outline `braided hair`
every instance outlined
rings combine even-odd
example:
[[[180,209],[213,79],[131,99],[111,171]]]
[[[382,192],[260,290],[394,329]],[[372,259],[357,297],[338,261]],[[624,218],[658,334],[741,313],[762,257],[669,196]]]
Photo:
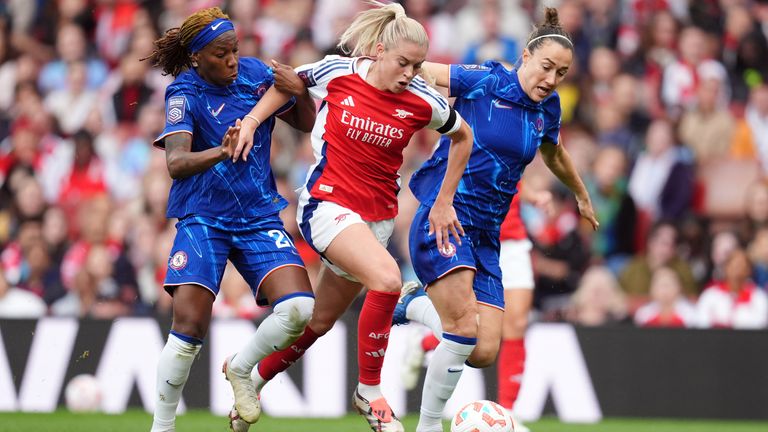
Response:
[[[188,46],[198,33],[215,20],[221,18],[230,18],[219,7],[213,7],[198,11],[188,17],[180,27],[175,27],[167,30],[163,36],[154,42],[155,48],[150,56],[140,59],[150,61],[153,66],[162,68],[164,75],[178,76],[183,70],[193,67]]]
[[[526,48],[532,53],[543,45],[547,41],[553,41],[558,43],[568,49],[573,50],[574,46],[570,35],[561,27],[557,9],[548,7],[545,10],[545,16],[543,24],[536,26],[529,36],[526,43]]]

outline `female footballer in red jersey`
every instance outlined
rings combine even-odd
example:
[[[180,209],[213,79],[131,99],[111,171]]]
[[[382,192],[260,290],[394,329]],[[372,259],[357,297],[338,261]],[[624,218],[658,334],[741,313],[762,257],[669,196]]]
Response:
[[[305,186],[300,193],[297,217],[303,237],[322,256],[325,264],[315,288],[316,304],[313,315],[302,337],[287,349],[261,361],[258,366],[257,387],[288,367],[319,337],[328,332],[365,285],[368,290],[359,318],[358,343],[359,383],[353,395],[355,406],[375,431],[403,431],[402,425],[393,414],[380,389],[380,376],[392,321],[402,282],[398,265],[386,249],[397,213],[398,171],[403,161],[402,151],[417,130],[427,127],[449,136],[453,141],[438,196],[429,216],[430,229],[439,248],[448,248],[450,235],[460,245],[463,231],[453,208],[453,197],[472,148],[472,132],[443,96],[428,86],[418,74],[427,52],[429,38],[420,23],[406,16],[401,5],[370,2],[378,7],[360,13],[341,37],[339,46],[344,49],[352,42],[351,57],[329,56],[319,62],[297,68],[298,73],[313,96],[323,100],[312,134],[316,163],[309,171]],[[260,123],[288,100],[289,96],[272,87],[243,120],[233,160],[246,157],[252,145],[253,133]]]

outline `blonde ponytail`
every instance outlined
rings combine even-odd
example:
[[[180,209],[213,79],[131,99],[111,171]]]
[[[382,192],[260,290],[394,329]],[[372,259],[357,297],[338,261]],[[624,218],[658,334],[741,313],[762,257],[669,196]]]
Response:
[[[338,46],[344,53],[353,56],[375,55],[375,48],[377,43],[381,42],[386,49],[392,48],[401,40],[412,42],[420,46],[428,46],[428,38],[425,30],[422,25],[415,20],[407,16],[402,6],[396,3],[386,4],[373,0],[367,2],[375,7],[360,13],[345,32],[341,36]]]

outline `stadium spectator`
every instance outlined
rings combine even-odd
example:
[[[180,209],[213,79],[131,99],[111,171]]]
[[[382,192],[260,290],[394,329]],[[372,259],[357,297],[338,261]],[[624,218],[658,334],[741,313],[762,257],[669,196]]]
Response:
[[[743,249],[737,248],[730,253],[725,263],[723,279],[712,284],[705,288],[698,300],[696,307],[696,326],[706,328],[713,328],[759,329],[768,327],[768,294],[754,284],[751,280],[752,268],[747,254]]]
[[[615,276],[607,267],[599,266],[594,266],[587,269],[581,279],[577,288],[570,298],[565,310],[565,318],[570,322],[585,326],[598,326],[619,323],[626,319],[628,313],[626,300]]]
[[[746,107],[744,118],[738,121],[731,151],[734,157],[747,160],[754,160],[760,165],[762,176],[768,175],[768,84],[759,84],[750,90],[749,101]]]
[[[659,222],[652,227],[648,236],[645,251],[634,256],[619,275],[619,281],[623,290],[627,294],[631,311],[635,310],[641,304],[646,302],[650,293],[651,279],[656,269],[663,267],[670,267],[675,271],[680,279],[685,295],[694,296],[698,294],[698,289],[690,268],[686,262],[679,257],[677,249],[678,243],[678,231],[674,224],[667,222]]]
[[[721,92],[720,97],[725,102],[729,101],[730,95],[727,73],[724,67],[719,61],[715,60],[710,48],[709,37],[702,29],[692,26],[684,28],[680,33],[679,42],[679,57],[664,68],[661,90],[662,99],[670,116],[677,120],[684,111],[695,106],[697,98],[696,94],[699,84],[706,79],[716,79],[722,81],[722,90],[729,90]]]
[[[484,12],[496,10],[499,17],[499,22],[504,24],[498,28],[502,36],[517,41],[525,40],[534,20],[532,14],[533,10],[525,11],[525,2],[515,1],[493,0],[468,0],[464,6],[457,10],[454,15],[454,28],[451,34],[450,41],[456,51],[456,58],[461,59],[468,50],[471,44],[481,42],[486,34],[482,24]],[[478,60],[489,60],[487,58]]]
[[[97,155],[94,146],[93,137],[88,132],[80,130],[72,137],[73,153],[70,170],[63,178],[57,202],[69,217],[73,217],[82,202],[107,193],[106,175],[104,164]]]
[[[737,4],[729,7],[725,10],[725,26],[722,38],[722,58],[730,77],[732,89],[732,104],[741,108],[746,103],[750,89],[764,81],[768,73],[768,41],[758,26],[755,18],[751,13],[747,4]]]
[[[725,274],[725,268],[729,257],[734,251],[740,247],[740,240],[734,232],[726,229],[711,234],[711,244],[709,260],[708,277],[707,284],[724,280]]]
[[[510,64],[514,64],[518,59],[520,50],[517,41],[511,37],[501,33],[502,7],[499,3],[492,1],[485,1],[480,8],[480,16],[483,35],[480,41],[472,43],[464,54],[462,58],[461,62],[465,64],[479,64],[486,60],[494,60]],[[443,38],[446,40],[451,38]]]
[[[642,327],[690,327],[694,325],[695,312],[694,306],[683,294],[683,288],[676,272],[670,267],[659,267],[653,273],[650,289],[650,301],[644,304],[637,309],[634,315],[635,325]]]
[[[33,293],[42,299],[48,306],[66,294],[60,278],[60,270],[58,266],[53,265],[49,251],[42,237],[26,247],[23,254],[24,266],[24,272],[22,278],[16,287],[21,288]]]
[[[637,222],[637,216],[634,203],[627,190],[627,162],[625,154],[617,147],[609,146],[600,149],[593,163],[590,175],[585,176],[585,184],[591,197],[596,216],[601,224],[600,229],[593,232],[590,240],[593,259],[602,262],[618,275],[626,262],[635,252],[635,229]]]
[[[91,89],[98,89],[106,80],[108,69],[104,62],[97,57],[88,57],[88,42],[82,28],[74,24],[66,23],[58,28],[55,40],[57,54],[57,58],[45,64],[40,72],[38,84],[43,93],[47,94],[54,90],[66,89],[66,82],[67,72],[72,62],[84,62],[86,66],[86,79],[87,87]]]
[[[64,88],[52,90],[46,97],[44,101],[46,109],[55,117],[60,131],[65,135],[70,136],[82,128],[86,121],[87,117],[96,106],[98,99],[98,91],[86,87],[87,72],[86,63],[79,61],[74,61],[68,64],[66,85]]]
[[[536,231],[531,233],[534,245],[532,256],[535,278],[534,305],[545,320],[562,320],[571,296],[577,289],[581,275],[586,268],[590,258],[589,249],[579,233],[579,217],[575,210],[575,204],[570,196],[560,187],[554,187],[552,191],[553,199],[553,210],[546,218],[543,225]]]
[[[128,315],[131,311],[128,300],[132,297],[130,293],[122,292],[114,276],[114,262],[113,253],[106,245],[94,245],[88,249],[83,265],[78,271],[73,280],[69,292],[51,305],[51,311],[54,316],[85,317],[100,319],[113,319],[120,316]]]
[[[698,165],[703,166],[729,158],[735,125],[735,121],[721,95],[723,82],[717,79],[703,79],[698,85],[696,103],[694,107],[685,111],[682,116],[678,130],[681,143],[692,151]]]
[[[574,59],[573,70],[569,72],[569,76],[573,79],[579,82],[587,76],[588,70],[587,66],[592,46],[584,29],[585,13],[580,1],[576,0],[564,0],[558,7],[559,18],[564,31],[571,36],[574,46]]]
[[[676,145],[673,126],[668,120],[655,120],[650,124],[646,137],[646,148],[640,154],[629,177],[629,192],[637,207],[642,219],[651,221],[666,220],[679,221],[690,212],[693,194],[694,176],[694,165],[689,151]]]
[[[649,105],[647,90],[642,81],[627,73],[620,73],[611,82],[610,108],[616,111],[623,121],[630,134],[628,147],[624,148],[628,162],[628,168],[632,167],[642,147],[642,140],[651,122],[648,105]]]
[[[764,289],[768,286],[768,227],[757,230],[753,239],[748,245],[747,248],[748,255],[753,265],[752,279],[756,284],[758,286]]]
[[[748,185],[744,185],[746,188],[745,199],[746,199],[744,215],[736,225],[736,229],[739,239],[742,243],[746,243],[754,239],[758,230],[763,228],[768,227],[768,182],[764,179],[760,179]]]

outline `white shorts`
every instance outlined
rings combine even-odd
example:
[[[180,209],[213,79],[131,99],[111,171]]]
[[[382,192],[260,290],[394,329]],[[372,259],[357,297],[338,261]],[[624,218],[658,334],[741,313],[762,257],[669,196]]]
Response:
[[[499,262],[502,272],[502,284],[505,289],[534,289],[534,281],[530,251],[532,247],[531,241],[527,239],[521,240],[505,240],[501,242]]]
[[[324,253],[332,241],[345,229],[354,224],[366,224],[382,246],[387,247],[394,228],[394,219],[372,222],[365,221],[358,213],[332,202],[312,199],[307,190],[304,188],[300,190],[297,212],[297,220],[302,236],[313,249],[320,254],[325,265],[338,275],[354,282],[359,282],[356,278],[332,263],[324,257]]]

